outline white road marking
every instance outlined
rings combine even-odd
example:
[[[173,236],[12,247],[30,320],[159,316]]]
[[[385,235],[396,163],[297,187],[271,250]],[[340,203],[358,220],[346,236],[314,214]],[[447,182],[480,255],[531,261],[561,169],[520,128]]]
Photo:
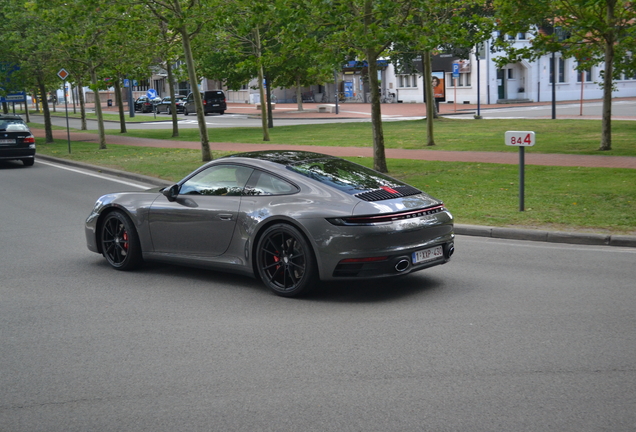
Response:
[[[89,176],[107,180],[115,182],[144,190],[152,187],[152,185],[144,185],[125,180],[118,179],[111,176],[104,175],[65,166],[40,160],[36,158],[37,164],[42,164],[69,171]]]

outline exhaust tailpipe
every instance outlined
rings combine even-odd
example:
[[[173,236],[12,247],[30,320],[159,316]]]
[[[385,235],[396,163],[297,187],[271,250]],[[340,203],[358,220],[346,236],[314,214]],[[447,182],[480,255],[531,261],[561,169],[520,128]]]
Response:
[[[410,264],[409,260],[407,259],[401,259],[395,266],[395,270],[398,272],[403,272],[405,271],[409,268]]]

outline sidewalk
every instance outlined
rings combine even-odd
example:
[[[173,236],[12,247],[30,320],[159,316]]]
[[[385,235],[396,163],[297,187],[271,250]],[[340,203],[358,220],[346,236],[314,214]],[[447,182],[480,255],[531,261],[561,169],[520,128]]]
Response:
[[[303,111],[298,111],[298,105],[289,103],[277,104],[272,113],[273,119],[288,119],[301,118],[305,119],[366,118],[370,119],[371,113],[371,103],[348,103],[338,103],[339,114],[323,112],[318,112],[318,105],[336,105],[332,103],[325,104],[319,103],[303,103]],[[391,103],[389,104],[381,104],[381,112],[384,119],[399,118],[421,118],[426,117],[426,105],[421,103]],[[447,103],[439,103],[440,115],[471,114],[477,114],[477,104]],[[495,109],[506,109],[524,107],[551,106],[551,101],[546,102],[531,102],[515,104],[480,104],[480,110]],[[244,114],[260,117],[260,109],[256,109],[255,104],[229,103],[227,113]],[[583,115],[568,116],[558,115],[559,119],[600,119],[600,116],[586,115],[585,110],[586,105],[603,103],[599,100],[583,100]],[[612,112],[612,120],[636,120],[636,112],[622,112],[615,106]],[[581,102],[573,99],[572,101],[558,101],[556,105],[577,105]],[[636,101],[636,96],[626,98],[615,98],[613,102],[624,101]],[[551,118],[551,116],[545,116],[544,118]]]

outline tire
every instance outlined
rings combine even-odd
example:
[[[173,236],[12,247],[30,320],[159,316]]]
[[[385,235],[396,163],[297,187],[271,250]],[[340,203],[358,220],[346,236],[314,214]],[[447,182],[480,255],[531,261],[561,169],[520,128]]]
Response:
[[[220,116],[221,115],[224,115],[225,111],[219,111]]]
[[[183,115],[186,116],[190,115],[189,114],[188,110],[186,110],[188,109],[184,107],[183,111]]]
[[[171,109],[169,106],[166,111],[167,116],[168,115],[169,115],[173,114],[171,113]]]
[[[317,267],[313,251],[309,243],[298,229],[288,224],[275,224],[266,229],[260,237],[256,251],[256,264],[258,275],[264,284],[277,295],[287,297],[295,297],[309,292],[317,282]]]
[[[106,216],[100,227],[100,240],[103,255],[111,266],[118,270],[131,270],[138,267],[142,262],[142,257],[140,244],[137,232],[130,218],[121,211],[113,211]]]
[[[23,165],[29,167],[29,166],[33,166],[34,164],[35,159],[34,158],[31,158],[27,159],[22,159],[22,161]]]

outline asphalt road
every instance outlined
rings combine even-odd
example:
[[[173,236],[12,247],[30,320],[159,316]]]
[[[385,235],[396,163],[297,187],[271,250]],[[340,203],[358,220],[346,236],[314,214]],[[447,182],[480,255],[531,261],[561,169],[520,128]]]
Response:
[[[0,163],[0,342],[0,431],[384,431],[632,431],[636,430],[636,292],[634,288],[636,250],[617,247],[585,246],[457,237],[455,255],[449,264],[390,281],[324,285],[308,298],[292,300],[276,297],[254,280],[240,276],[162,265],[147,265],[137,272],[118,272],[109,268],[103,258],[85,248],[83,222],[98,195],[136,187],[38,161],[33,168],[22,168],[20,163]]]
[[[210,114],[206,116],[206,124],[208,128],[249,127],[261,127],[262,123],[260,118],[243,114],[233,114],[229,113],[224,115]],[[274,119],[275,126],[284,126],[306,124],[341,123],[356,122],[369,122],[371,119],[361,118],[316,119],[308,118],[300,118],[296,119]],[[137,129],[146,130],[165,129],[172,130],[172,120],[164,121],[156,121],[154,114],[144,114],[136,113],[137,121],[142,116],[147,118],[147,122],[143,122],[127,123],[127,129]],[[179,128],[198,128],[196,116],[192,115],[185,117],[179,113]],[[53,117],[52,122],[54,125],[66,128],[66,117]],[[104,123],[106,129],[119,130],[120,126],[119,122],[109,121]],[[81,123],[79,119],[69,118],[69,124],[70,128],[80,129]],[[88,130],[97,130],[97,122],[94,120],[87,120],[87,126]],[[31,122],[44,123],[44,117],[41,115],[31,115]],[[404,120],[404,118],[398,118],[394,120]],[[167,117],[164,113],[161,117]]]

